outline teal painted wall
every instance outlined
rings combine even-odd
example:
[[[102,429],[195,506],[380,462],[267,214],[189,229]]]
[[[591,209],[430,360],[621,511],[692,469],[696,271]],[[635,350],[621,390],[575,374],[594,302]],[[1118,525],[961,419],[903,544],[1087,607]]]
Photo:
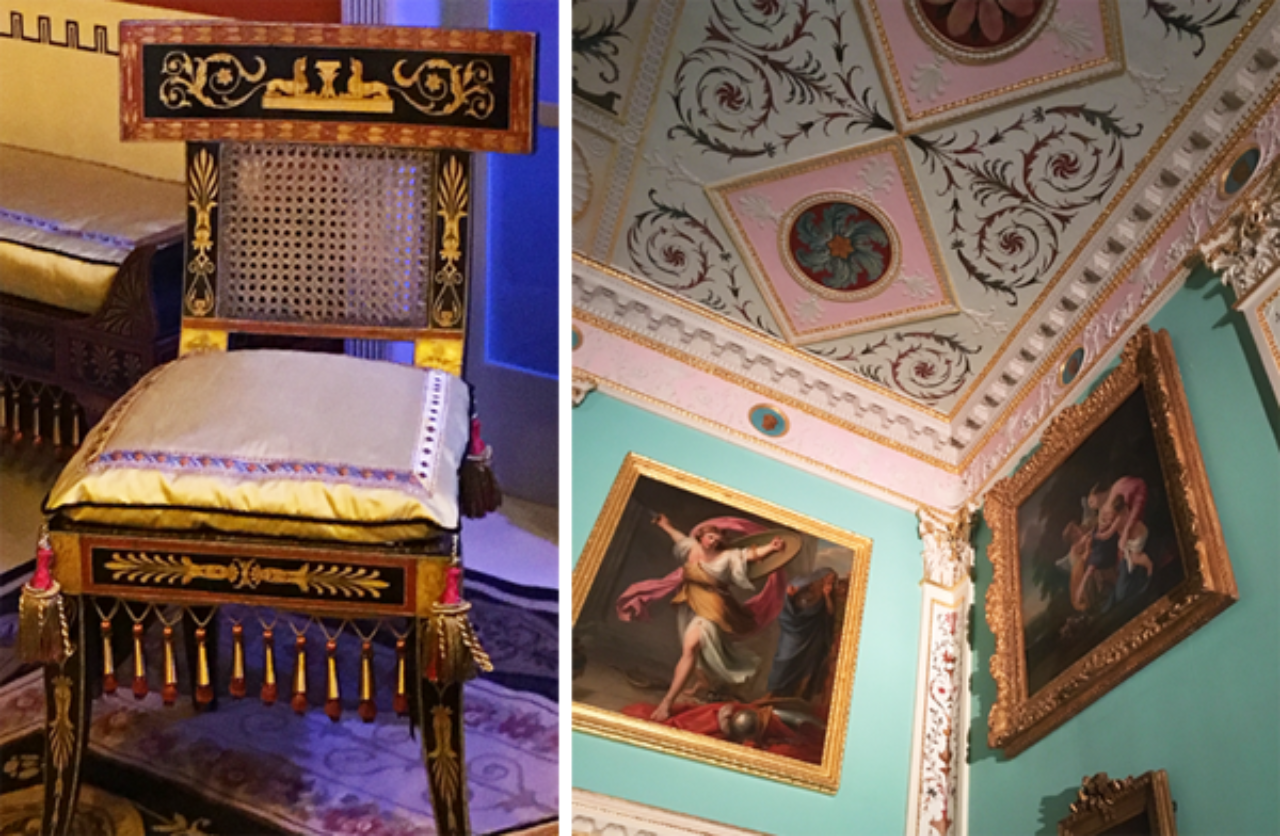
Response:
[[[913,514],[595,392],[573,411],[573,548],[576,562],[626,453],[632,451],[873,539],[867,595],[840,790],[832,796],[575,732],[572,739],[574,787],[770,833],[803,836],[901,834],[905,829],[912,715],[914,707],[922,568],[921,548]]]
[[[1084,775],[1106,770],[1115,779],[1159,768],[1167,769],[1181,836],[1280,834],[1280,451],[1274,402],[1257,374],[1257,355],[1237,315],[1230,311],[1218,282],[1201,268],[1152,320],[1152,327],[1170,332],[1241,598],[1232,607],[1010,762],[986,747],[986,714],[996,695],[988,664],[995,644],[981,607],[992,572],[985,552],[992,536],[985,527],[978,532],[978,605],[970,767],[970,833],[979,836],[1054,834]]]

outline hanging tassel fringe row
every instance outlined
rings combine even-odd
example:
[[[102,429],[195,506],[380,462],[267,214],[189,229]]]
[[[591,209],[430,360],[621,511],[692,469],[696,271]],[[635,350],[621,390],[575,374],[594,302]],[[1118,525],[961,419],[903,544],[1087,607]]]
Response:
[[[463,515],[469,518],[478,519],[496,510],[501,505],[502,495],[492,468],[493,450],[481,439],[479,419],[472,417],[471,422],[471,434],[469,446],[460,474],[460,502]]]
[[[211,704],[214,698],[214,690],[212,684],[207,647],[207,633],[206,628],[200,627],[195,630],[195,636],[197,648],[197,669],[196,674],[195,701],[197,705],[202,708]]]
[[[245,697],[247,693],[245,670],[244,639],[244,629],[242,624],[234,624],[232,628],[232,672],[228,690],[230,695],[237,700]]]
[[[274,632],[272,628],[264,628],[263,634],[264,654],[264,679],[260,694],[261,702],[266,706],[273,706],[278,696],[278,684],[276,678],[276,670],[274,654]]]
[[[23,588],[19,604],[19,657],[23,662],[33,664],[60,663],[72,654],[72,648],[65,604],[60,585],[52,578],[54,556],[46,530],[42,530],[38,541],[35,574]]]

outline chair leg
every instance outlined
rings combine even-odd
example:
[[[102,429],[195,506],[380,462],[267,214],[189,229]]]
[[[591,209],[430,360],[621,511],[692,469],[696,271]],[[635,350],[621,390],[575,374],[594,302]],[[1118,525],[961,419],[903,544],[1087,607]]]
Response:
[[[438,833],[442,836],[470,833],[467,775],[463,734],[463,683],[436,683],[423,676],[420,652],[415,645],[411,648],[410,661],[417,693],[416,714],[421,726],[423,750]],[[421,633],[415,629],[415,637]]]
[[[68,834],[78,795],[81,770],[93,705],[86,682],[92,658],[96,658],[95,644],[101,641],[97,622],[86,613],[87,599],[67,595],[70,623],[72,652],[62,663],[45,666],[46,706],[47,717],[44,762],[44,808],[41,832],[47,836],[64,836]]]

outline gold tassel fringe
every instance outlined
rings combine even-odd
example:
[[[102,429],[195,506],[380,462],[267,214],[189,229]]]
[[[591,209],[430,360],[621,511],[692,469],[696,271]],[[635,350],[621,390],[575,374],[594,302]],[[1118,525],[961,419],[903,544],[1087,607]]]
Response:
[[[19,600],[19,657],[23,662],[32,664],[59,663],[71,655],[70,635],[65,607],[60,585],[54,580],[48,589],[40,590],[28,585],[24,586]]]
[[[477,668],[486,671],[494,670],[490,658],[481,645],[468,616],[471,606],[467,601],[450,604],[437,604],[428,623],[428,634],[423,642],[423,668],[428,678],[435,682],[464,682],[477,676]]]

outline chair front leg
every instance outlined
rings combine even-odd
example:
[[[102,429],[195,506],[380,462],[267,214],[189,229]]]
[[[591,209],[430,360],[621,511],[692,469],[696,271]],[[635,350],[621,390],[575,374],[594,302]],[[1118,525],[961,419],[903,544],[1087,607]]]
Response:
[[[469,810],[463,727],[463,682],[435,682],[426,676],[422,666],[422,655],[417,647],[412,647],[409,659],[413,670],[412,680],[417,686],[416,716],[421,726],[423,750],[438,834],[452,836],[470,833]],[[420,641],[425,632],[419,628],[413,634]]]
[[[69,833],[78,795],[81,769],[91,718],[92,700],[86,683],[93,659],[101,654],[94,650],[101,639],[97,623],[87,612],[88,598],[66,595],[70,631],[71,653],[60,663],[46,664],[45,675],[47,720],[43,769],[45,799],[41,832],[47,836],[65,836]]]

